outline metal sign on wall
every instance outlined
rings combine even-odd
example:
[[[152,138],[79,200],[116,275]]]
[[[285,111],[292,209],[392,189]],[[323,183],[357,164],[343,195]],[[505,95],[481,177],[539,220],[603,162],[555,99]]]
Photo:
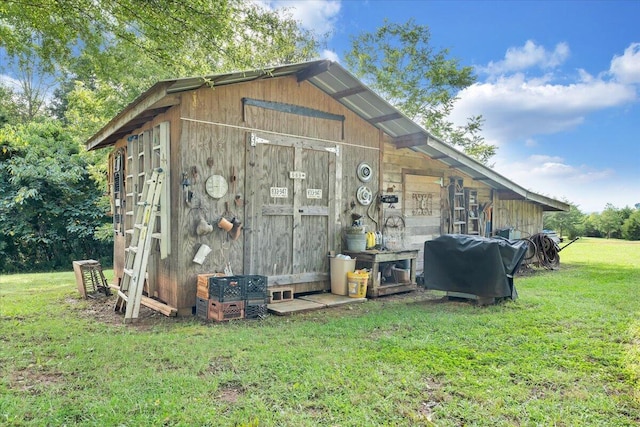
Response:
[[[322,199],[322,189],[312,189],[310,188],[306,190],[306,195],[307,199]]]
[[[286,187],[270,187],[270,196],[273,198],[288,198],[288,188]]]
[[[289,178],[292,179],[299,179],[303,180],[306,179],[306,173],[301,171],[289,171]]]

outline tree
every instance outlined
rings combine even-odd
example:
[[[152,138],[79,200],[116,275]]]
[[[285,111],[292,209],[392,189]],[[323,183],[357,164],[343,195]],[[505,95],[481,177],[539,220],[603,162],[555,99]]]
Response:
[[[623,221],[621,213],[619,209],[612,205],[613,204],[607,203],[602,213],[600,214],[598,227],[601,232],[608,238],[615,237],[620,237],[621,228]]]
[[[569,204],[570,208],[568,212],[559,212],[545,213],[543,217],[544,228],[557,230],[560,236],[566,235],[571,239],[584,235],[584,229],[585,215],[580,210],[577,205],[571,203],[566,200],[564,201]]]
[[[585,217],[584,224],[584,235],[588,237],[604,237],[599,229],[600,217],[600,213],[592,213]]]
[[[33,120],[45,112],[46,99],[49,92],[54,87],[54,80],[51,74],[44,71],[39,64],[39,59],[35,56],[33,52],[20,52],[15,59],[15,66],[19,88],[17,92],[17,103],[22,122],[27,122]]]
[[[200,74],[239,68],[267,67],[277,62],[294,62],[314,55],[318,45],[312,34],[301,29],[291,16],[264,9],[256,3],[239,0],[217,0],[186,2],[164,0],[143,2],[136,0],[72,0],[62,1],[37,0],[29,2],[4,2],[0,7],[0,42],[12,58],[21,53],[35,54],[40,60],[43,69],[51,72],[68,70],[79,56],[84,55],[92,60],[84,63],[93,67],[99,78],[116,72],[103,67],[116,65],[110,59],[116,57],[111,50],[118,46],[126,46],[127,53],[137,53],[123,58],[117,69],[128,67],[131,72],[140,60],[147,65],[156,64],[151,74],[157,78],[157,70],[165,70],[173,77],[193,73]]]
[[[622,238],[629,240],[640,240],[640,209],[636,208],[631,214],[624,222],[622,226]]]
[[[10,88],[0,84],[0,128],[8,124],[16,124],[20,119],[19,110],[14,91]]]
[[[416,24],[411,20],[403,25],[386,22],[374,32],[361,34],[352,40],[352,48],[345,58],[350,69],[376,91],[387,99],[408,117],[417,122],[443,140],[463,150],[469,155],[486,164],[495,153],[496,147],[485,142],[481,134],[482,116],[470,117],[465,126],[456,126],[447,119],[455,103],[457,93],[476,81],[471,67],[461,67],[457,60],[448,58],[450,52],[446,49],[436,50],[430,46],[431,35],[428,27]]]
[[[314,34],[301,29],[291,15],[266,10],[255,3],[238,0],[217,0],[192,2],[119,0],[73,0],[63,1],[37,0],[29,3],[9,2],[0,5],[0,47],[4,47],[11,58],[34,58],[32,71],[54,73],[59,83],[49,111],[59,118],[65,118],[70,96],[89,98],[104,108],[90,112],[94,120],[103,124],[155,82],[161,79],[205,74],[248,68],[267,68],[276,63],[287,63],[310,59],[316,55],[319,44]]]
[[[110,259],[111,253],[109,246],[94,239],[95,229],[109,220],[104,213],[105,209],[99,205],[102,192],[88,172],[87,154],[83,149],[59,123],[51,120],[6,126],[0,130],[0,241],[0,271],[68,269],[74,259],[82,259],[88,257]]]

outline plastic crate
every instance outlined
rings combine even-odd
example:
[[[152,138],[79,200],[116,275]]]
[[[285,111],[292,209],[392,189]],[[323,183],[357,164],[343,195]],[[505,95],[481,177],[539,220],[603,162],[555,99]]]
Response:
[[[267,316],[268,310],[266,301],[258,301],[256,302],[248,302],[245,306],[245,317],[248,319],[261,319]]]
[[[225,303],[210,299],[208,302],[208,319],[218,321],[226,321],[236,319],[243,319],[245,316],[245,308],[244,301],[225,302]]]
[[[197,297],[196,300],[196,316],[202,319],[207,320],[208,318],[208,300]]]
[[[227,276],[223,277],[209,277],[208,282],[209,299],[214,299],[220,302],[241,301],[245,299],[246,280],[240,276]]]
[[[225,275],[221,273],[208,273],[206,274],[199,274],[197,277],[197,294],[196,292],[197,297],[207,300],[209,299],[209,279],[212,277],[224,277]]]
[[[267,289],[268,285],[268,280],[266,276],[256,275],[246,275],[241,277],[245,278],[246,296],[246,300],[263,299],[268,297]]]

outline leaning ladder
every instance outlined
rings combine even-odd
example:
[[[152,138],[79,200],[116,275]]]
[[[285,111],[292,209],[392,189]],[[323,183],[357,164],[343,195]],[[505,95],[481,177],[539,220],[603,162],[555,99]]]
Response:
[[[137,202],[135,208],[135,219],[130,246],[126,250],[125,263],[123,271],[123,276],[117,296],[115,311],[120,312],[125,311],[124,322],[131,322],[138,318],[148,261],[151,248],[152,236],[158,211],[164,176],[163,170],[159,168],[154,170],[150,179],[146,181],[143,189],[141,201]]]

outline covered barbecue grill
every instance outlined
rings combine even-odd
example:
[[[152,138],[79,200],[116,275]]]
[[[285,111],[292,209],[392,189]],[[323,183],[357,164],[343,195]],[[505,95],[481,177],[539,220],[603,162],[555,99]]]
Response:
[[[461,294],[465,296],[483,298],[508,298],[515,299],[517,294],[513,281],[513,276],[519,267],[527,251],[527,243],[523,241],[514,241],[499,237],[487,238],[476,236],[456,234],[438,236],[435,240],[426,241],[424,245],[424,283],[426,288]]]

